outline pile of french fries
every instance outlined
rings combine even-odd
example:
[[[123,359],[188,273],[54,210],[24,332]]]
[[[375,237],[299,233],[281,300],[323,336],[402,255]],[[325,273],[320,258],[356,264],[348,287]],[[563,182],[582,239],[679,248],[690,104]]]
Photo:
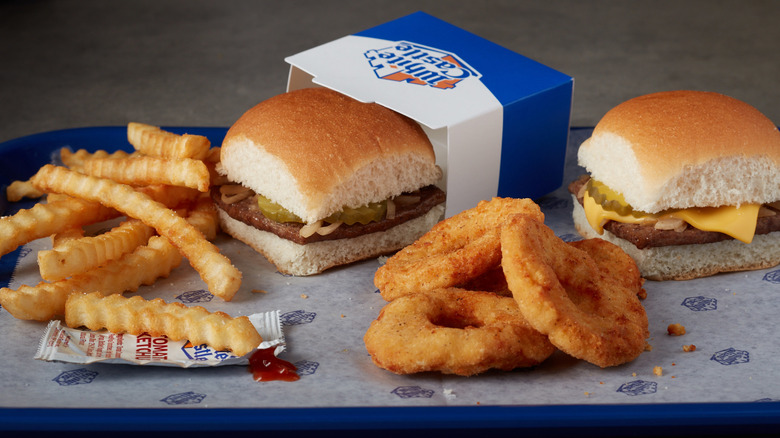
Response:
[[[182,308],[178,303],[139,305],[140,296],[129,306],[112,296],[132,291],[166,277],[186,258],[214,295],[229,302],[240,287],[242,275],[212,242],[218,231],[217,213],[208,193],[213,179],[219,178],[214,169],[219,159],[219,148],[212,146],[206,137],[186,134],[178,135],[148,124],[130,123],[127,128],[128,140],[135,149],[133,153],[61,149],[62,166],[46,164],[28,181],[15,181],[7,189],[8,201],[17,201],[23,197],[46,197],[33,207],[0,219],[0,257],[33,240],[51,236],[53,249],[38,251],[38,264],[42,281],[36,285],[0,289],[0,305],[18,319],[45,321],[64,315],[65,321],[100,329],[93,321],[132,320],[148,319],[153,322],[142,326],[128,324],[112,326],[113,330],[134,334],[139,331],[176,338],[198,337],[197,323],[204,320],[202,307]],[[209,339],[209,344],[245,351],[247,342],[259,344],[257,333],[225,330],[224,339]],[[84,235],[84,226],[122,217],[127,219],[106,232],[94,237]],[[79,294],[90,294],[91,300],[77,299]],[[148,318],[149,312],[161,317]]]

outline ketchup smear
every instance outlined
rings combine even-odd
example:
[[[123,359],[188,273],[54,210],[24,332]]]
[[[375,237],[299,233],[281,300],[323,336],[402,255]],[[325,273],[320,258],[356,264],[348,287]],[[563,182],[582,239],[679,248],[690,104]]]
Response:
[[[296,372],[297,368],[290,362],[278,358],[274,355],[272,347],[265,349],[258,349],[250,356],[249,363],[249,369],[252,374],[255,381],[269,381],[278,380],[290,382],[299,380],[299,376]]]

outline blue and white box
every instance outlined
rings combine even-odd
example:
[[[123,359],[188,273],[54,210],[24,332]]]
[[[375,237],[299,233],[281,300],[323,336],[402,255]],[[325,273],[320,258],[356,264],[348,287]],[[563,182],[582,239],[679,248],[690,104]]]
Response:
[[[382,25],[325,44],[286,58],[291,67],[288,80],[288,90],[317,86],[327,87],[364,102],[376,102],[417,121],[425,130],[434,146],[438,164],[445,173],[441,186],[447,193],[447,217],[473,207],[481,200],[495,196],[537,198],[561,187],[572,102],[573,78],[423,12],[418,12]]]

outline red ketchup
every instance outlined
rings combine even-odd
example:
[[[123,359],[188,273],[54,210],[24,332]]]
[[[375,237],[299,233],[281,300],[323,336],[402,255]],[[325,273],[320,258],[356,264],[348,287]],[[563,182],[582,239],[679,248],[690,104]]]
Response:
[[[250,356],[249,363],[249,369],[252,373],[255,381],[269,381],[278,380],[290,382],[299,380],[300,378],[296,372],[297,368],[292,363],[278,358],[274,354],[272,347],[267,349],[258,349]]]

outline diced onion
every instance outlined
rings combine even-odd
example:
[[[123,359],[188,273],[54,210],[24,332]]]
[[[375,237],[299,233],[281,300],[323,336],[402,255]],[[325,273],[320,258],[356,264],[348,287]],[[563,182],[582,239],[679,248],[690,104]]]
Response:
[[[396,210],[396,206],[394,201],[389,199],[388,199],[386,203],[386,219],[394,219]]]
[[[229,184],[220,186],[220,194],[231,195],[251,190],[249,188],[236,184]]]
[[[307,238],[311,236],[317,232],[322,226],[323,220],[318,221],[310,224],[306,224],[300,229],[299,233],[302,237]]]
[[[579,199],[583,199],[584,197],[584,195],[588,188],[588,184],[586,183],[582,185],[577,192],[576,197]]]
[[[672,230],[680,232],[686,229],[687,223],[681,219],[675,218],[666,218],[658,220],[653,227],[658,230]]]
[[[235,203],[252,196],[253,192],[248,188],[235,184],[231,184],[229,185],[224,185],[220,187],[221,199],[223,203],[230,204]]]
[[[335,231],[342,223],[343,225],[343,221],[337,221],[327,226],[323,226],[316,230],[316,233],[320,235],[327,235]]]
[[[767,207],[762,205],[759,210],[758,215],[758,217],[769,217],[777,215],[777,212]]]
[[[221,197],[222,201],[226,204],[232,204],[238,202],[251,196],[252,196],[252,192],[248,192],[244,193],[240,193],[235,195],[222,195]]]

